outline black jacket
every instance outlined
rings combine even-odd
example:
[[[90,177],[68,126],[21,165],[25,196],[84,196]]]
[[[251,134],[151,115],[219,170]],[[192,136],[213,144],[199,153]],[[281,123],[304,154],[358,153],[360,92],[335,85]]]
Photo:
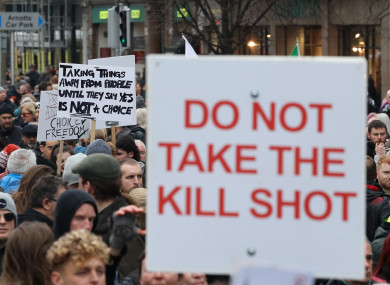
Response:
[[[23,143],[22,138],[22,130],[20,127],[16,126],[12,126],[11,128],[4,131],[0,128],[0,137],[4,143],[6,145],[10,144],[14,144],[18,146],[22,144]]]
[[[46,223],[50,228],[53,228],[53,222],[50,218],[43,214],[37,211],[32,209],[33,208],[28,208],[23,214],[19,214],[18,217],[18,225],[19,225],[24,222],[29,221],[34,221]]]

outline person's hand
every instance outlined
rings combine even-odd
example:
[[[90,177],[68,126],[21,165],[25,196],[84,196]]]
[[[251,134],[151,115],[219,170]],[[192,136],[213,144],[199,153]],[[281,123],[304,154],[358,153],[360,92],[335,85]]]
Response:
[[[123,207],[116,211],[113,215],[113,230],[109,240],[110,244],[114,248],[119,249],[123,248],[127,241],[131,240],[138,232],[138,228],[136,226],[136,214],[143,212],[143,209],[132,205],[130,206]]]
[[[139,213],[144,213],[144,210],[141,208],[134,205],[128,205],[130,206],[125,206],[120,208],[119,210],[115,212],[115,215],[125,215],[125,213],[129,213],[135,215]],[[146,235],[146,230],[138,229],[137,232],[140,235]]]
[[[382,156],[383,155],[386,153],[386,149],[385,144],[381,142],[382,143],[376,143],[375,149],[376,155]]]

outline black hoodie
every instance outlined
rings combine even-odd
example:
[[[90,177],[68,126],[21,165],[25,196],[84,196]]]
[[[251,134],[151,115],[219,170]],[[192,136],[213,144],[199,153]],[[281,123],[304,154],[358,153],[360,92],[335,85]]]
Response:
[[[54,233],[55,239],[59,238],[70,230],[70,223],[76,212],[83,204],[87,203],[91,204],[94,208],[96,213],[96,218],[93,225],[92,231],[94,231],[97,224],[98,210],[95,202],[93,198],[87,193],[81,190],[75,189],[71,189],[66,191],[62,194],[58,200],[55,211],[54,229]]]

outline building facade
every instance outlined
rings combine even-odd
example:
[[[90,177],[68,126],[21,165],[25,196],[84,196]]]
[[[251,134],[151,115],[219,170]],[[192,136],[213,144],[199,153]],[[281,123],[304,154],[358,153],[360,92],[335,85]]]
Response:
[[[202,16],[199,7],[195,7],[191,1],[187,1],[189,6],[179,6],[174,4],[174,0],[117,1],[105,0],[13,0],[0,4],[0,11],[15,11],[22,12],[31,11],[40,13],[45,20],[43,29],[35,33],[17,32],[15,37],[16,59],[18,70],[22,73],[26,71],[30,63],[38,64],[41,72],[50,64],[56,65],[61,62],[86,63],[88,59],[126,54],[134,54],[136,58],[136,70],[142,72],[145,66],[146,55],[153,53],[184,53],[184,43],[181,37],[181,28],[194,35],[190,40],[197,52],[206,55],[211,53],[210,46],[196,35],[196,30],[186,28],[184,24],[189,10],[191,17]],[[302,56],[361,56],[366,58],[368,63],[368,76],[373,79],[377,90],[383,97],[390,86],[390,55],[389,38],[390,32],[389,1],[381,0],[267,0],[256,2],[272,3],[271,7],[233,53],[238,54],[267,56],[265,55],[289,56],[297,41]],[[131,11],[130,27],[131,35],[129,49],[119,50],[111,49],[108,40],[108,10],[116,4],[128,6]],[[211,38],[216,35],[207,32],[207,24],[200,27],[207,37]],[[221,10],[216,7],[212,10],[219,22]],[[9,67],[11,59],[3,56],[4,66]],[[164,9],[155,9],[156,3],[163,3]],[[216,4],[210,0],[210,4]],[[6,49],[11,45],[7,44]]]

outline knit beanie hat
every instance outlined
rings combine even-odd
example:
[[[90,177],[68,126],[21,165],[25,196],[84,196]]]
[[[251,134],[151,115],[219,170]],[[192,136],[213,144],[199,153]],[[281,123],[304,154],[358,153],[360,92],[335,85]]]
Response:
[[[0,115],[5,114],[9,114],[13,116],[14,116],[12,107],[8,104],[4,103],[0,106]]]
[[[96,218],[93,225],[92,231],[94,231],[97,224],[98,210],[95,202],[91,195],[81,190],[77,189],[70,189],[62,193],[57,202],[55,212],[54,227],[54,231],[55,239],[59,238],[66,233],[70,231],[70,227],[71,221],[78,209],[84,204],[88,203],[92,205],[95,210],[96,214]]]
[[[107,143],[103,140],[102,139],[98,139],[96,140],[95,140],[90,144],[88,146],[85,153],[87,156],[96,153],[102,153],[110,155],[112,155],[112,152],[110,148]]]
[[[0,209],[5,210],[7,210],[11,212],[15,215],[15,228],[17,225],[17,215],[16,206],[10,194],[0,192]]]
[[[8,144],[0,153],[0,170],[1,168],[5,170],[7,166],[7,162],[9,157],[11,153],[19,148],[17,145],[13,144]]]
[[[67,182],[69,186],[70,185],[77,183],[78,183],[80,176],[81,175],[72,172],[72,167],[81,162],[84,158],[88,157],[84,154],[82,153],[78,153],[76,154],[71,156],[66,160],[63,173],[62,180],[63,182]]]
[[[109,155],[100,153],[96,153],[88,156],[79,163],[72,167],[72,172],[77,173],[88,180],[108,181],[112,181],[116,179],[121,176],[120,165],[118,161],[113,157]]]

